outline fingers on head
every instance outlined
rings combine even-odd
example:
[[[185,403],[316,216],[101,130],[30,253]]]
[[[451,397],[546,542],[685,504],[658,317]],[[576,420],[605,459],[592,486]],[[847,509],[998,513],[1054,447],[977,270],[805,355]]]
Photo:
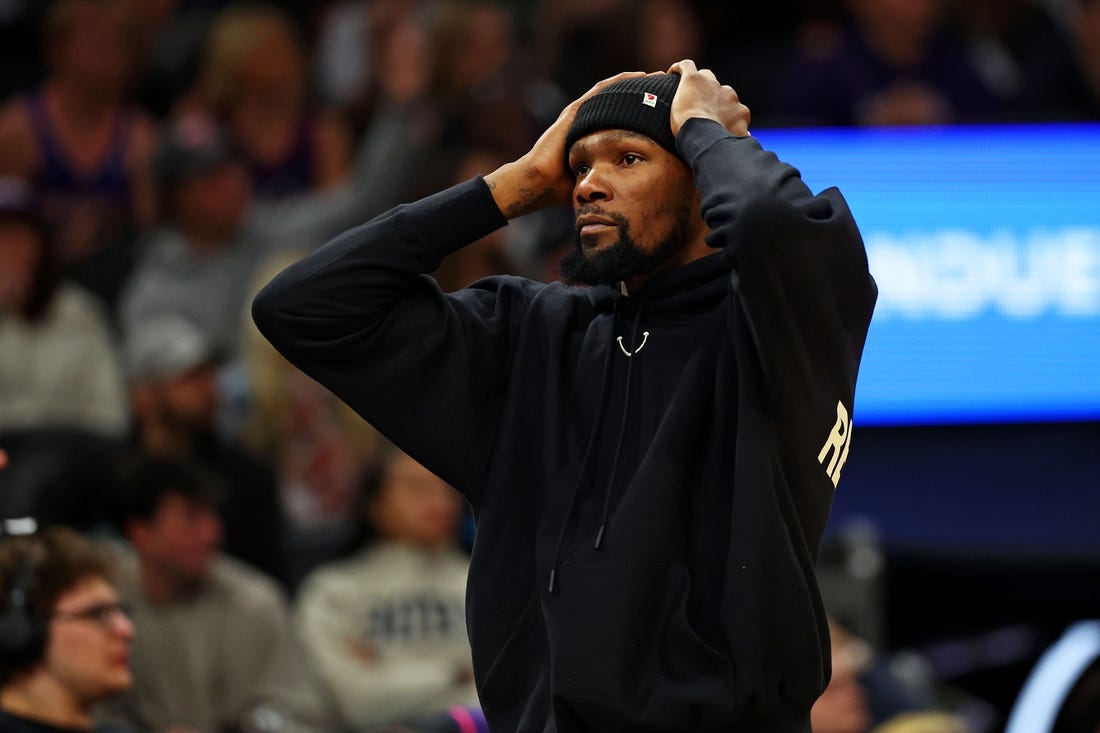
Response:
[[[667,73],[675,73],[683,75],[697,71],[697,67],[694,61],[690,59],[685,59],[675,63],[669,68]]]

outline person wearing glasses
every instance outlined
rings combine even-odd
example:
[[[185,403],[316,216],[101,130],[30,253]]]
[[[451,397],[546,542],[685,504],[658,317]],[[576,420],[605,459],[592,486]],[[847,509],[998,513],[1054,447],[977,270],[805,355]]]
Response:
[[[92,724],[95,706],[131,688],[130,645],[136,631],[113,586],[110,562],[91,543],[73,530],[59,527],[47,528],[39,534],[16,535],[10,521],[5,520],[0,545],[0,733],[39,733],[104,730]]]

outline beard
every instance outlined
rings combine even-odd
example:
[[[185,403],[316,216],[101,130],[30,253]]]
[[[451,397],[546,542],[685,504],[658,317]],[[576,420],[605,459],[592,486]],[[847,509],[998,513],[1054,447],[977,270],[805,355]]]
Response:
[[[578,240],[574,249],[563,257],[560,264],[561,273],[567,285],[607,285],[612,286],[635,277],[654,273],[687,247],[691,212],[690,206],[682,206],[671,213],[672,222],[669,230],[652,249],[646,250],[637,244],[630,230],[630,222],[622,214],[606,212],[593,207],[586,207],[577,213],[593,213],[612,219],[618,227],[619,239],[607,248],[587,253]]]

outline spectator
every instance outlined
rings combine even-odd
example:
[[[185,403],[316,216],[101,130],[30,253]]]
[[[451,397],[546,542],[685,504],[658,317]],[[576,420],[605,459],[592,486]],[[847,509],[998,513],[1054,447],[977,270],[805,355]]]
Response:
[[[155,314],[181,316],[193,322],[216,347],[229,355],[235,351],[246,289],[253,268],[264,248],[270,245],[247,231],[245,220],[250,200],[249,186],[245,171],[232,155],[228,141],[210,120],[194,113],[175,122],[165,134],[153,159],[165,215],[165,226],[153,235],[121,301],[121,318],[125,330],[131,329],[142,319]]]
[[[94,706],[127,690],[133,682],[128,660],[134,626],[121,605],[112,584],[109,564],[80,534],[66,528],[50,528],[35,536],[6,536],[0,531],[0,698],[0,731],[7,733],[69,733],[93,730],[92,719]],[[14,524],[7,520],[4,531]]]
[[[152,124],[139,110],[127,104],[126,97],[135,59],[132,18],[125,0],[57,0],[47,16],[45,50],[51,74],[38,90],[10,101],[0,113],[0,174],[17,176],[31,183],[49,221],[56,222],[58,262],[83,284],[112,305],[129,270],[133,232],[151,225],[156,206],[147,166],[153,139]]]
[[[826,39],[816,36],[816,45],[805,48],[790,68],[780,104],[789,121],[804,124],[849,125],[887,125],[928,124],[988,119],[1000,111],[998,102],[972,66],[963,44],[946,31],[942,11],[942,0],[848,0],[852,20],[842,31]]]
[[[189,322],[180,318],[155,317],[141,322],[126,335],[125,351],[134,428],[133,439],[140,451],[162,458],[184,461],[201,467],[217,478],[224,489],[219,506],[221,520],[226,529],[226,552],[284,582],[287,576],[283,537],[283,521],[272,471],[220,437],[216,430],[219,403],[217,352],[207,338]]]
[[[365,212],[380,212],[405,190],[410,171],[391,172],[402,155],[411,155],[403,118],[389,121],[370,136],[368,148],[362,152],[362,172],[348,186],[278,204],[254,201],[248,177],[222,130],[208,116],[192,112],[170,123],[155,153],[154,162],[166,223],[145,242],[145,251],[123,295],[119,313],[125,331],[133,328],[142,320],[158,314],[189,319],[227,357],[237,356],[241,319],[252,278],[258,265],[280,251],[309,249],[340,229],[358,222]]]
[[[211,481],[182,462],[153,459],[141,463],[120,489],[118,503],[121,526],[135,553],[122,564],[119,592],[133,607],[135,621],[141,632],[133,646],[133,669],[138,684],[104,711],[104,718],[145,730],[163,731],[181,725],[199,731],[249,730],[248,721],[258,716],[281,721],[274,729],[285,731],[309,730],[319,706],[300,664],[283,596],[269,579],[217,553],[222,533]]]
[[[358,554],[316,571],[303,585],[299,600],[299,624],[309,657],[337,701],[346,725],[356,732],[445,710],[451,705],[476,705],[470,650],[465,631],[464,600],[468,558],[455,547],[462,502],[456,492],[408,456],[387,445],[364,481],[364,514],[375,536]]]
[[[482,0],[474,3],[447,3],[441,7],[433,25],[431,39],[433,66],[431,81],[432,96],[438,105],[444,122],[443,141],[451,150],[461,151],[471,147],[491,147],[502,151],[504,156],[511,157],[528,148],[561,108],[562,96],[556,88],[525,73],[524,64],[515,47],[513,19],[505,7]]]
[[[330,188],[343,182],[350,174],[351,142],[347,127],[338,116],[310,109],[306,55],[290,21],[274,6],[253,4],[228,7],[216,18],[208,40],[200,84],[203,102],[225,126],[249,173],[255,195],[262,199],[275,199],[319,188]]]
[[[106,436],[121,436],[126,429],[127,419],[122,376],[109,324],[99,304],[85,290],[64,279],[58,279],[55,269],[51,230],[31,202],[29,187],[15,179],[0,179],[0,432],[49,428],[75,428]]]

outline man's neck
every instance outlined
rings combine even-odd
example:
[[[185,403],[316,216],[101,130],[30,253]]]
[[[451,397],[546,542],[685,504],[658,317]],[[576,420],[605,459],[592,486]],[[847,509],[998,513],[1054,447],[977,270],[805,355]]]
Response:
[[[0,691],[0,709],[7,713],[54,726],[77,729],[91,729],[92,723],[90,705],[82,703],[67,689],[42,669],[37,669],[26,676],[12,682]]]
[[[620,284],[620,290],[625,295],[634,295],[640,291],[657,275],[683,266],[714,253],[716,250],[706,244],[706,235],[710,230],[704,225],[701,230],[693,237],[688,245],[674,258],[670,260],[657,270],[634,277]]]
[[[139,581],[141,593],[147,601],[153,605],[166,605],[187,600],[198,594],[202,587],[200,582],[182,583],[166,574],[159,571],[144,560],[139,563]]]

